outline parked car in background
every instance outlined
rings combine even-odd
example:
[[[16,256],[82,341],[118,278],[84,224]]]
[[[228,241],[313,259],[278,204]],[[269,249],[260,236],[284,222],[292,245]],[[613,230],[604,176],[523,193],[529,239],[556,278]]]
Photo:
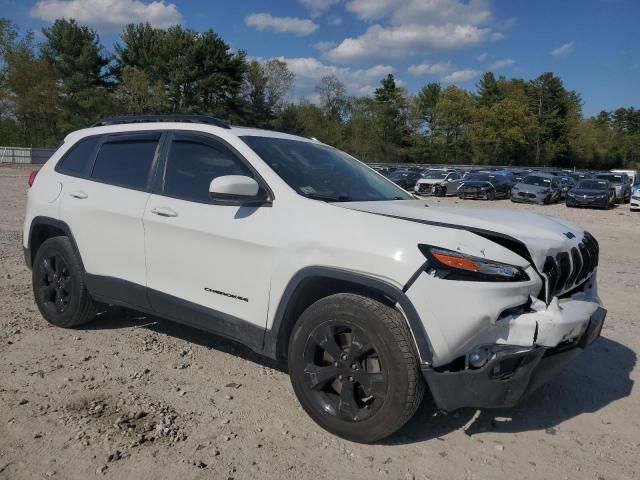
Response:
[[[630,210],[635,211],[640,210],[640,188],[639,188],[635,190],[634,189],[630,202]]]
[[[375,167],[371,167],[379,173],[386,177],[389,177],[396,169],[396,167],[390,166],[373,166]]]
[[[631,187],[629,178],[626,173],[602,173],[596,175],[596,179],[607,180],[615,187],[616,199],[616,203],[629,203],[631,198]]]
[[[576,181],[572,178],[568,176],[562,176],[558,178],[560,178],[561,188],[561,199],[565,199],[567,195],[568,191],[575,187],[576,183]]]
[[[493,200],[497,198],[509,198],[511,191],[511,183],[508,176],[494,172],[477,172],[466,175],[463,180],[458,189],[458,196],[462,199],[478,199]]]
[[[568,191],[566,198],[566,207],[595,207],[608,209],[615,205],[615,199],[616,197],[615,188],[608,180],[588,179],[579,181],[575,187]]]
[[[632,186],[632,192],[633,190],[633,185],[635,185],[640,183],[640,174],[638,171],[629,169],[614,169],[610,171],[612,172],[610,173],[626,173],[628,177],[629,181]]]
[[[561,187],[559,177],[546,173],[536,173],[529,174],[521,183],[514,185],[511,191],[511,202],[547,204],[556,202],[560,199],[561,193]]]
[[[423,173],[423,177],[416,183],[414,191],[418,194],[423,195],[437,195],[444,196],[457,194],[457,190],[461,182],[461,176],[456,170],[438,169],[430,169]]]
[[[388,178],[403,189],[413,191],[416,184],[419,179],[423,178],[421,172],[418,170],[397,170],[389,175]]]

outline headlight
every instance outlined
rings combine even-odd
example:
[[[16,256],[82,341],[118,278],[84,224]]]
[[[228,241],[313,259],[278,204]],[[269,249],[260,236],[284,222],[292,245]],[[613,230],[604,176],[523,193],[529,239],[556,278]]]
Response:
[[[517,192],[519,189],[517,186],[513,186],[511,190],[512,192],[515,191]]]
[[[449,250],[422,244],[418,247],[428,260],[426,268],[426,272],[439,278],[451,280],[497,282],[505,282],[528,281],[529,277],[520,267],[476,257]]]
[[[567,194],[567,196],[574,198],[575,197],[575,193],[573,193],[569,191]]]

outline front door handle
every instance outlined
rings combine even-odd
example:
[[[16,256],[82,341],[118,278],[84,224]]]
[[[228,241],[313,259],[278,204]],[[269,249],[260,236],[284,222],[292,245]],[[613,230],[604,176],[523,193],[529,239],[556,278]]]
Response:
[[[153,214],[164,217],[177,217],[178,215],[179,214],[169,207],[154,207],[151,211]]]
[[[69,195],[74,198],[79,199],[84,199],[88,198],[88,195],[83,191],[71,191]]]

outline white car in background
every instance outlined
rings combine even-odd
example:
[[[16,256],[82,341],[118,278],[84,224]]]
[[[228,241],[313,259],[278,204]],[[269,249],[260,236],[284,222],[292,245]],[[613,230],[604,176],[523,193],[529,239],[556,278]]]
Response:
[[[423,174],[423,178],[419,179],[415,185],[414,192],[420,195],[431,195],[448,196],[457,195],[457,191],[461,183],[461,176],[457,171],[448,169],[427,169]]]
[[[630,210],[635,211],[636,211],[640,210],[640,188],[637,188],[633,193],[631,198],[630,205]]]

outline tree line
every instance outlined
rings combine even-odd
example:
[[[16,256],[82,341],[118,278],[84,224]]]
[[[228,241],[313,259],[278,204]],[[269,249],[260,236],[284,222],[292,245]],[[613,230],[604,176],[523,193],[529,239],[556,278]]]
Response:
[[[178,25],[163,30],[146,24],[127,25],[108,54],[95,31],[72,20],[60,19],[42,30],[42,40],[37,42],[33,32],[22,33],[10,20],[0,18],[0,146],[55,146],[70,131],[88,126],[101,117],[118,114],[171,113],[194,113],[218,116],[234,124],[266,128],[313,136],[369,162],[436,163],[555,166],[586,168],[640,167],[640,111],[632,107],[600,112],[596,117],[583,117],[581,95],[566,88],[560,78],[549,71],[531,80],[483,74],[474,93],[456,86],[430,82],[414,95],[398,84],[392,74],[385,76],[372,96],[349,96],[345,84],[335,76],[322,77],[315,89],[315,101],[291,99],[295,78],[285,62],[275,59],[264,62],[249,59],[245,50],[234,51],[215,31],[197,32]]]

